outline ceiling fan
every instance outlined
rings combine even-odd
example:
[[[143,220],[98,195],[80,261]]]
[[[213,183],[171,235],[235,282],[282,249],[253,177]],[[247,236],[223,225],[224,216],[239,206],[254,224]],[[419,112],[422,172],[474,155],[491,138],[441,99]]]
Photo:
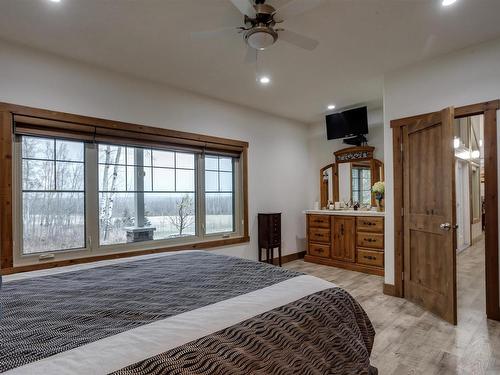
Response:
[[[308,50],[312,50],[317,47],[318,41],[306,36],[278,27],[277,26],[286,20],[304,13],[320,5],[325,0],[293,0],[276,10],[272,5],[266,4],[265,0],[254,0],[253,4],[251,0],[231,0],[234,6],[244,15],[243,22],[243,26],[233,27],[227,27],[220,29],[209,31],[205,31],[192,33],[193,38],[204,39],[214,37],[232,32],[236,32],[242,34],[248,48],[246,60],[248,62],[256,61],[257,57],[257,51],[266,49],[274,44],[279,40],[282,40],[298,47]]]

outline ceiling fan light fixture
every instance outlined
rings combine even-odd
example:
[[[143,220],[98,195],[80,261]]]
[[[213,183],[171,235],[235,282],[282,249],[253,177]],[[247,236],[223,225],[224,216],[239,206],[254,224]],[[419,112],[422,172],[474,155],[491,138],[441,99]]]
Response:
[[[245,35],[245,40],[249,46],[255,49],[259,50],[263,50],[272,45],[277,41],[278,35],[274,30],[268,27],[257,26],[247,31]]]
[[[455,3],[458,0],[442,0],[442,6],[449,6]]]
[[[263,85],[268,85],[270,82],[271,81],[269,76],[267,76],[263,75],[265,76],[260,76],[258,79],[259,83]]]

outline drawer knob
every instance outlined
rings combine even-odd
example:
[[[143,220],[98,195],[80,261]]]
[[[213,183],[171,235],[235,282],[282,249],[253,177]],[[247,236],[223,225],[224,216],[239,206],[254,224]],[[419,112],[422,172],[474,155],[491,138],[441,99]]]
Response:
[[[369,239],[365,238],[364,241],[369,242],[376,242],[376,240],[375,239],[367,238]]]
[[[365,254],[364,258],[370,260],[375,260],[376,258],[377,257],[371,256],[366,256]]]

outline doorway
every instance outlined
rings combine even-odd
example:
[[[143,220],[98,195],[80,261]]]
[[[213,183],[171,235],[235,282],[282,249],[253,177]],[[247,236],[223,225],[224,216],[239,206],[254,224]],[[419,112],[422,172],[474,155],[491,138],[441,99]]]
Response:
[[[470,188],[469,190],[470,183],[469,164],[467,161],[456,157],[455,164],[455,175],[456,183],[455,187],[456,195],[456,223],[458,227],[456,231],[457,241],[457,253],[460,253],[471,246],[470,203]]]
[[[486,315],[485,292],[485,277],[477,277],[485,274],[485,257],[484,224],[483,213],[485,208],[484,197],[484,115],[478,115],[459,118],[454,120],[454,136],[453,143],[455,159],[456,222],[458,226],[456,230],[457,272],[457,310],[459,321],[474,321]]]
[[[497,139],[497,112],[500,107],[499,100],[456,108],[450,108],[438,112],[392,121],[394,156],[395,280],[394,294],[413,301],[453,324],[457,322],[456,250],[460,241],[463,248],[467,242],[467,232],[460,234],[456,225],[467,222],[467,214],[457,213],[457,194],[466,194],[466,189],[455,190],[456,178],[465,178],[467,172],[457,169],[465,166],[455,166],[453,125],[456,119],[482,115],[484,123],[484,198],[485,214],[481,216],[485,223],[484,247],[485,290],[486,316],[500,321],[498,257],[498,204]],[[482,215],[482,201],[477,206],[470,206],[469,215],[474,216],[478,209]],[[480,167],[475,172],[471,166],[468,170],[469,180],[473,174],[481,179]],[[414,189],[415,182],[424,182],[421,190]],[[469,184],[469,194],[473,193]]]

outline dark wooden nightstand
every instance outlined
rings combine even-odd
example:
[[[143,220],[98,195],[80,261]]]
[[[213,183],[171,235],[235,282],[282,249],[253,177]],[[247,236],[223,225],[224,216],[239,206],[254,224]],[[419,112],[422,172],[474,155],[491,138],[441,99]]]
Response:
[[[274,256],[274,249],[278,248],[279,267],[282,263],[281,256],[281,213],[258,213],[259,241],[259,261],[262,261],[262,249],[266,249],[266,262],[272,264]]]

